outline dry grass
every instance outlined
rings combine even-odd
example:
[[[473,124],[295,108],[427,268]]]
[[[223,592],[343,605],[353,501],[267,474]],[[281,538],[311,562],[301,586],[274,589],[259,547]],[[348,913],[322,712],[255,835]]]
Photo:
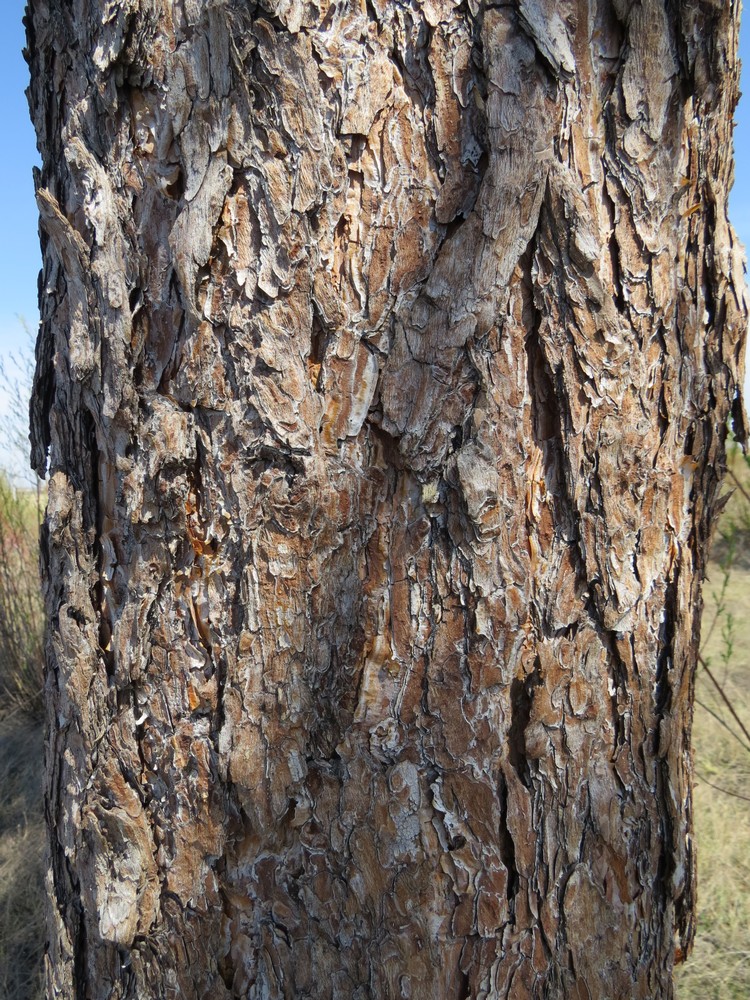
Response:
[[[735,732],[737,728],[704,671],[698,677],[698,696],[703,704],[696,706],[694,737],[697,775],[695,797],[695,811],[699,881],[697,937],[692,957],[676,975],[679,1000],[746,1000],[750,995],[750,785],[750,752],[710,712],[717,713]],[[750,679],[750,619],[747,600],[750,595],[750,570],[735,570],[725,596],[727,607],[735,613],[734,648],[730,662],[723,662],[721,630],[715,630],[707,651],[712,671],[723,686],[737,711],[749,727],[748,686]]]
[[[675,974],[679,1000],[747,1000],[750,996],[750,744],[704,668],[698,673],[694,734],[696,768],[695,817],[698,852],[698,918],[696,944],[690,960]],[[704,638],[702,653],[714,678],[722,687],[746,729],[750,732],[750,504],[738,489],[730,501],[723,518],[714,554],[725,565],[713,560],[705,587]],[[750,471],[736,452],[731,466],[745,490],[750,483]]]
[[[17,715],[0,720],[0,996],[7,1000],[42,1000],[41,966],[44,938],[42,910],[43,888],[43,832],[41,774],[42,770],[42,734],[39,722],[24,715]]]
[[[43,611],[38,572],[38,536],[41,511],[41,496],[34,491],[16,489],[0,472],[0,715],[19,712],[38,718],[43,715],[42,682],[42,653]]]
[[[43,915],[43,846],[44,836],[42,802],[42,606],[38,576],[38,496],[31,491],[15,490],[0,472],[0,996],[6,1000],[38,1000],[42,997],[41,964],[44,942]]]

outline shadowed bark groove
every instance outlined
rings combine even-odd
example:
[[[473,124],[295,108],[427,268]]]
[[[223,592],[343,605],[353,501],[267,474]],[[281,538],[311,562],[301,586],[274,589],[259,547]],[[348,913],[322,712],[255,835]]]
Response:
[[[44,260],[32,434],[33,464],[50,478],[43,546],[48,614],[49,999],[116,1000],[263,998],[671,998],[673,965],[693,940],[690,725],[701,584],[730,411],[742,433],[743,257],[726,218],[731,116],[737,97],[737,7],[732,3],[402,0],[262,0],[30,1],[31,106],[44,163],[37,180]]]

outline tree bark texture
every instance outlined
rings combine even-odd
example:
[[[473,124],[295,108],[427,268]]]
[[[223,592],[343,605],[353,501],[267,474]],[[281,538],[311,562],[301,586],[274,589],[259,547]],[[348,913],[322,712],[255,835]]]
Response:
[[[393,0],[30,0],[30,101],[44,163],[37,180],[44,258],[32,436],[34,466],[51,477],[43,553],[49,618],[47,804],[50,835],[48,997],[63,1000],[273,998],[671,998],[673,964],[691,945],[695,899],[690,733],[702,579],[731,409],[742,434],[739,394],[746,315],[742,253],[727,220],[739,4],[733,0]]]

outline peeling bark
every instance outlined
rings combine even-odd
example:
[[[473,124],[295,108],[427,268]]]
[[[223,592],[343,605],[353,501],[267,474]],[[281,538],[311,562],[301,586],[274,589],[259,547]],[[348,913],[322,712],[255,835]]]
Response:
[[[32,431],[33,465],[50,480],[43,544],[48,614],[49,998],[627,998],[672,997],[672,964],[691,947],[695,897],[690,731],[703,572],[730,410],[740,431],[745,298],[742,251],[727,220],[732,112],[737,99],[738,3],[716,0],[560,2],[216,0],[30,0],[31,107],[44,164],[37,180],[44,263]]]

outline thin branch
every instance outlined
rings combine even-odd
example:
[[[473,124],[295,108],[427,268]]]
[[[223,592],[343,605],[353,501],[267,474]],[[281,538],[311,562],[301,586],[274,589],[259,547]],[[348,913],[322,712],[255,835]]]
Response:
[[[725,693],[723,688],[715,678],[703,656],[698,653],[698,659],[710,679],[719,693],[735,721],[736,721],[747,741],[750,743],[750,733],[738,715],[731,702]]]
[[[727,469],[727,474],[732,480],[737,488],[749,504],[750,502],[750,493],[742,483],[731,468]]]
[[[695,700],[697,704],[707,712],[736,740],[746,751],[750,752],[750,745],[746,744],[742,739],[727,723],[721,716],[698,698],[696,696]]]
[[[709,641],[714,631],[715,627],[725,608],[725,602],[731,570],[731,562],[732,556],[728,565],[719,564],[722,571],[722,582],[720,591],[718,597],[714,591],[713,596],[716,602],[712,620],[706,634],[701,636],[701,647],[705,648]]]
[[[729,796],[737,798],[750,803],[750,797],[732,791],[717,785],[706,778],[701,772],[696,769],[696,775],[706,784],[714,789],[719,791]]]

